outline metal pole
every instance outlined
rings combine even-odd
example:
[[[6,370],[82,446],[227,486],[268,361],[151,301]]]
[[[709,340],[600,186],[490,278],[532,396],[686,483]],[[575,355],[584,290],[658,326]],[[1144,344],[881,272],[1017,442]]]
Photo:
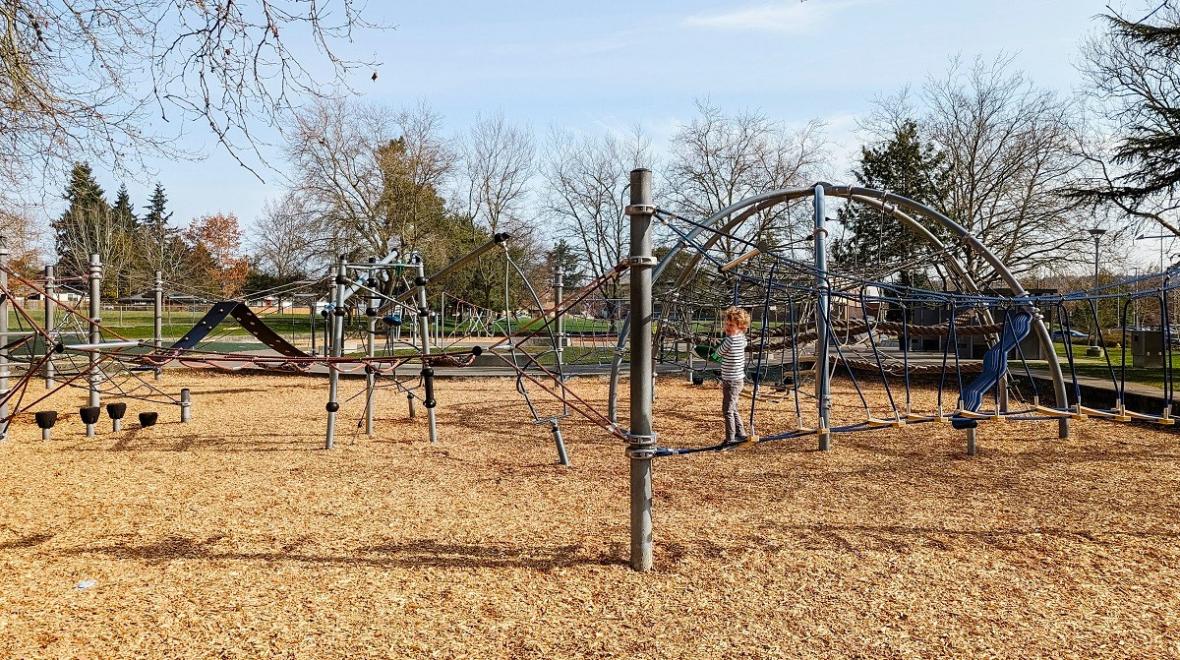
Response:
[[[55,318],[54,303],[52,299],[55,294],[55,277],[54,266],[48,264],[45,268],[45,279],[44,322],[46,334],[50,337],[54,336]],[[46,390],[52,388],[54,384],[54,376],[55,370],[52,358],[47,358],[44,369]],[[45,349],[47,353],[54,350],[47,339]]]
[[[825,196],[824,183],[814,185],[814,244],[815,280],[817,291],[817,303],[816,312],[817,334],[815,353],[815,364],[817,372],[816,384],[818,448],[822,451],[830,450],[830,404],[829,339],[827,329],[827,317],[829,312],[830,292],[827,278]]]
[[[556,359],[558,366],[563,365],[563,357],[566,340],[564,330],[564,315],[560,310],[563,299],[563,273],[559,265],[554,272],[554,303],[555,317]]]
[[[637,571],[649,571],[653,563],[652,488],[652,464],[656,443],[652,420],[652,268],[655,264],[652,252],[651,219],[655,209],[652,198],[652,172],[646,169],[635,169],[630,174],[630,205],[625,209],[630,218],[630,316],[632,320],[630,342],[630,422],[628,452],[630,460],[630,567]]]
[[[159,351],[162,347],[162,328],[163,296],[163,288],[162,271],[155,271],[153,309],[153,344],[156,351]],[[157,367],[155,371],[155,378],[159,379],[163,368]]]
[[[374,279],[368,282],[370,289],[370,295],[368,299],[366,308],[367,326],[367,355],[371,358],[375,356],[376,327],[376,315],[381,301],[374,292],[377,283]],[[366,366],[366,390],[365,429],[366,435],[371,438],[374,434],[374,424],[376,375],[371,364]],[[371,258],[369,263],[375,263],[377,259]]]
[[[345,277],[345,257],[340,255],[337,262],[336,275],[335,301],[331,316],[328,320],[331,331],[330,350],[326,342],[325,347],[330,357],[339,357],[343,351],[343,333]],[[329,400],[326,406],[328,414],[325,448],[331,450],[334,446],[334,439],[336,414],[339,409],[338,392],[339,371],[336,365],[330,362],[328,366],[329,370]]]
[[[6,345],[10,340],[9,333],[8,274],[6,269],[8,264],[9,254],[7,239],[0,238],[0,286],[6,295],[0,296],[0,340]],[[9,369],[9,351],[0,349],[0,397],[4,397],[4,401],[0,405],[0,419],[8,417],[9,407],[7,402]],[[0,437],[2,439],[7,436],[9,423],[4,422]]]
[[[437,402],[434,397],[433,386],[434,371],[426,359],[430,354],[429,328],[430,328],[429,310],[426,288],[427,279],[425,275],[423,259],[420,255],[415,255],[417,275],[415,282],[417,289],[419,339],[422,347],[423,361],[422,375],[424,383],[425,395],[424,405],[427,411],[429,430],[429,439],[432,444],[437,442],[437,433],[435,409]]]
[[[181,422],[186,423],[191,420],[191,392],[189,388],[182,388],[180,394]]]
[[[317,302],[313,296],[309,305],[310,333],[311,337],[310,354],[315,356],[316,352],[316,331],[315,322]]]
[[[101,295],[102,265],[100,255],[91,253],[89,271],[89,344],[98,344],[102,341],[99,326],[101,320]],[[98,351],[90,351],[88,357],[89,383],[89,393],[88,404],[91,408],[100,406],[99,384],[101,379],[98,367]],[[95,424],[86,424],[86,436],[92,438],[95,434]]]
[[[550,420],[551,431],[554,438],[560,464],[569,467],[570,463],[561,432],[559,422],[555,419]]]

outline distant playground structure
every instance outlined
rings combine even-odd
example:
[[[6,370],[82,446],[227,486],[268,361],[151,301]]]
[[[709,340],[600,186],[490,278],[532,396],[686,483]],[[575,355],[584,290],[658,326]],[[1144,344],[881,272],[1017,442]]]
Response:
[[[963,432],[967,454],[976,455],[978,431],[993,422],[1054,422],[1057,438],[1068,438],[1071,420],[1095,419],[1173,425],[1174,379],[1170,294],[1176,287],[1172,270],[1077,292],[1030,292],[996,253],[959,223],[929,207],[886,191],[823,183],[749,197],[705,218],[689,218],[659,207],[651,194],[652,172],[637,168],[630,179],[630,255],[608,272],[568,292],[559,271],[547,282],[532,282],[505,247],[512,237],[499,233],[475,250],[431,272],[418,252],[398,250],[361,260],[338,257],[330,274],[267,292],[307,302],[310,345],[304,346],[243,300],[215,300],[182,336],[166,345],[161,327],[166,284],[158,274],[152,296],[154,330],[151,340],[124,338],[102,322],[102,263],[92,257],[89,274],[75,282],[89,293],[82,301],[67,301],[51,266],[41,280],[23,277],[0,257],[0,432],[18,420],[35,420],[45,437],[70,414],[39,408],[47,397],[66,386],[86,389],[89,404],[77,411],[89,437],[96,435],[103,401],[117,431],[130,403],[144,407],[176,406],[185,422],[195,406],[187,389],[173,395],[161,382],[161,371],[174,366],[327,375],[325,448],[333,448],[343,407],[352,403],[367,437],[376,434],[374,394],[384,388],[405,396],[410,418],[418,401],[427,410],[429,442],[440,442],[434,408],[447,403],[437,379],[473,375],[510,377],[529,414],[526,421],[548,430],[561,465],[572,464],[560,429],[566,418],[580,417],[625,442],[630,464],[631,566],[642,571],[652,566],[652,461],[800,439],[830,451],[841,435],[941,423]],[[660,383],[676,378],[701,386],[718,371],[709,347],[721,338],[720,313],[730,305],[749,309],[755,321],[748,334],[748,440],[736,446],[707,438],[660,437],[652,405]],[[832,198],[874,209],[882,219],[881,232],[906,233],[919,247],[914,258],[839,268],[830,265],[832,230],[827,213]],[[478,259],[502,259],[505,278],[503,310],[476,305],[433,287]],[[605,407],[578,393],[577,376],[609,378]],[[215,342],[232,318],[257,344],[228,350]],[[520,316],[506,291],[509,279],[526,291],[532,313]],[[838,409],[831,394],[834,379],[850,387],[858,404]],[[760,414],[768,407],[789,411],[793,424],[774,427]],[[351,396],[341,394],[341,376],[364,377],[364,386]],[[622,283],[626,274],[626,300],[607,299],[607,283]],[[17,289],[43,301],[39,311],[19,301]],[[159,410],[139,410],[141,426],[154,425]],[[969,274],[982,272],[1005,289],[985,287]],[[1145,331],[1137,321],[1140,315],[1158,317],[1158,327]],[[900,282],[901,270],[923,272],[921,280]],[[34,379],[45,381],[44,394],[28,396]]]

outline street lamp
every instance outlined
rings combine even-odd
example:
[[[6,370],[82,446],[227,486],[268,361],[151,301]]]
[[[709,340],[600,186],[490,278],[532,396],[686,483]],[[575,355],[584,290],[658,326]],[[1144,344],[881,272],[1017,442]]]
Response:
[[[1159,263],[1159,271],[1162,275],[1164,271],[1164,239],[1171,238],[1175,238],[1176,234],[1165,234],[1151,235],[1141,234],[1135,238],[1135,240],[1154,239],[1159,239],[1160,243],[1159,254],[1160,252]]]
[[[1088,229],[1088,233],[1093,237],[1094,243],[1094,292],[1096,295],[1099,284],[1099,246],[1101,237],[1108,231],[1104,229],[1096,227]],[[1099,345],[1099,341],[1101,334],[1100,328],[1095,327],[1092,342],[1087,351],[1087,356],[1101,356],[1101,351]]]
[[[1100,238],[1108,231],[1104,229],[1095,227],[1088,229],[1088,233],[1094,238],[1094,287],[1096,290],[1099,285],[1099,248]]]

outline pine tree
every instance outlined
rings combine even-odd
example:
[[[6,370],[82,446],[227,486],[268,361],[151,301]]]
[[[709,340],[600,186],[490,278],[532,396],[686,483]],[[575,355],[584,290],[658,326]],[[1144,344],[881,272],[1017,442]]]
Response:
[[[145,284],[154,281],[156,271],[160,271],[166,280],[184,279],[188,268],[187,264],[189,255],[185,247],[181,230],[168,224],[173,214],[167,210],[167,198],[163,186],[157,182],[150,197],[143,217],[137,228],[137,243],[136,266],[139,280]]]
[[[135,214],[126,186],[123,183],[118,190],[112,211],[117,222],[129,230],[134,230],[138,225],[138,219]]]
[[[167,198],[161,184],[157,182],[151,195],[143,221],[143,225],[157,238],[163,238],[167,233],[167,225],[173,213],[166,212]]]
[[[1112,148],[1106,159],[1089,180],[1069,192],[1072,197],[1098,203],[1111,202],[1124,211],[1141,219],[1157,222],[1169,231],[1180,232],[1176,214],[1180,207],[1180,89],[1176,76],[1180,69],[1180,5],[1165,1],[1139,20],[1126,18],[1114,12],[1103,16],[1107,32],[1091,40],[1084,48],[1084,70],[1103,104],[1100,109],[1113,124],[1110,135],[1104,136]],[[1100,154],[1092,157],[1093,161],[1101,161]]]
[[[550,277],[554,269],[560,267],[563,272],[563,284],[567,291],[581,287],[585,276],[584,271],[580,268],[581,260],[569,243],[563,239],[559,240],[545,257]]]
[[[862,148],[859,168],[853,174],[861,186],[892,193],[938,208],[941,196],[940,189],[946,175],[944,159],[931,144],[922,142],[916,122],[906,120],[884,142]],[[870,205],[851,203],[839,210],[838,219],[844,228],[843,236],[833,243],[833,260],[843,268],[865,272],[876,277],[891,264],[904,264],[916,257],[923,242],[900,226],[897,220]],[[907,264],[897,271],[899,282],[905,285],[913,285],[918,271],[924,267],[920,264]]]
[[[59,271],[62,276],[77,276],[86,274],[90,248],[93,250],[92,227],[105,221],[110,209],[104,198],[104,192],[94,177],[92,169],[88,163],[80,162],[74,165],[63,197],[68,203],[67,209],[52,225],[54,232]]]

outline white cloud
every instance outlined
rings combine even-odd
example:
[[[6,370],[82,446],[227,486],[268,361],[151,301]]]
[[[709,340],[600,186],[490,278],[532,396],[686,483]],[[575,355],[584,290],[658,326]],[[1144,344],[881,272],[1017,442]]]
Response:
[[[814,30],[825,23],[829,18],[846,9],[871,3],[876,0],[782,0],[775,2],[724,12],[688,16],[681,21],[681,25],[688,28],[740,31],[758,31],[788,33],[801,33]]]

